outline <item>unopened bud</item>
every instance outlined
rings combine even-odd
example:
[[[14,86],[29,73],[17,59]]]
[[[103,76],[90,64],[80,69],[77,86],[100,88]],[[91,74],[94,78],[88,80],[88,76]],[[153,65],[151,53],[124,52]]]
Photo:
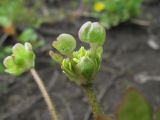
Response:
[[[66,55],[70,55],[76,47],[76,42],[75,38],[71,35],[67,34],[62,34],[58,36],[56,41],[54,41],[52,45],[53,45],[53,47],[57,49],[61,54]]]
[[[106,33],[104,27],[100,24],[97,22],[93,22],[93,23],[89,21],[90,22],[85,22],[87,23],[83,24],[79,31],[79,39],[85,42],[90,43],[95,43],[99,45],[103,45],[105,41],[106,37]]]

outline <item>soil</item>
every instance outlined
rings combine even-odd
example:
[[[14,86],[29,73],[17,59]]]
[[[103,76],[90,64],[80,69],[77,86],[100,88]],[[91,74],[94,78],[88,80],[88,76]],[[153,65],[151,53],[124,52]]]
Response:
[[[144,7],[144,17],[146,21],[148,16],[152,16],[152,22],[150,26],[143,26],[137,25],[130,23],[125,23],[118,26],[107,31],[107,41],[104,46],[104,52],[102,65],[101,69],[96,78],[94,86],[99,98],[105,112],[111,115],[115,113],[116,109],[128,87],[132,86],[140,90],[151,104],[153,106],[153,110],[156,111],[160,106],[160,17],[159,13],[160,9],[160,1],[156,0],[149,2],[152,0],[146,0]],[[30,73],[26,73],[22,76],[17,78],[17,77],[8,76],[7,74],[0,75],[0,83],[5,86],[0,93],[0,120],[51,120],[45,103]],[[61,71],[60,66],[53,62],[49,60],[48,52],[44,51],[42,53],[38,54],[39,60],[37,60],[37,64],[36,68],[40,75],[44,80],[49,92],[56,104],[61,120],[92,120],[91,113],[89,107],[87,103],[87,99],[84,93],[83,89],[73,83],[71,83]],[[55,39],[57,35],[63,32],[70,33],[77,37],[77,32],[80,26],[83,22],[89,20],[85,18],[77,20],[75,24],[68,23],[62,22],[55,24],[46,24],[42,26],[39,30],[40,35],[44,37],[48,43],[49,47],[46,49],[51,49],[50,43]],[[150,43],[150,41],[154,42],[154,45]],[[79,42],[79,46],[83,43]]]

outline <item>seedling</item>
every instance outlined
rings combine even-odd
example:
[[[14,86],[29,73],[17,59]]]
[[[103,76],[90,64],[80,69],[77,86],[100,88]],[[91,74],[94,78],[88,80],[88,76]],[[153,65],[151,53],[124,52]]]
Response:
[[[102,47],[105,41],[106,37],[106,33],[104,27],[97,22],[87,22],[80,28],[79,33],[79,39],[83,42],[87,43],[91,46],[89,47],[91,48],[87,49],[82,46],[78,51],[73,51],[76,47],[76,41],[74,37],[72,35],[68,34],[62,34],[58,36],[57,40],[52,43],[53,47],[60,53],[56,53],[52,51],[50,51],[50,56],[61,65],[62,70],[71,81],[84,88],[88,97],[88,100],[92,108],[94,115],[95,119],[102,118],[102,115],[105,120],[111,119],[107,116],[104,117],[103,111],[99,104],[95,93],[93,89],[93,81],[96,75],[100,68],[101,61],[102,59],[103,47]]]

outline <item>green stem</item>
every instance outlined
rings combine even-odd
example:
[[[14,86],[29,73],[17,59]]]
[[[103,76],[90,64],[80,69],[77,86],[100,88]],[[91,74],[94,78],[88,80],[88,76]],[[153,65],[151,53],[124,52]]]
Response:
[[[93,113],[95,118],[101,114],[103,114],[103,112],[97,99],[96,94],[94,90],[92,85],[84,85],[83,88],[85,89],[88,99],[88,101],[92,108]]]
[[[48,93],[46,88],[42,80],[39,76],[35,69],[33,67],[30,71],[33,77],[39,88],[41,92],[48,107],[48,109],[53,120],[59,120],[58,114],[57,114],[55,106],[52,100],[51,99],[51,98]]]

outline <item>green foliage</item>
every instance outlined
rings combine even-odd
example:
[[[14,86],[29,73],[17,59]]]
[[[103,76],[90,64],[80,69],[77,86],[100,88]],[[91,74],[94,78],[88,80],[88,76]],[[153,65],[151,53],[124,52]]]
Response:
[[[141,5],[142,5],[143,0],[93,0],[92,5],[91,13],[94,17],[99,18],[100,22],[108,29],[113,26],[117,26],[119,23],[124,22],[130,19],[140,15],[142,11]]]
[[[64,57],[59,54],[52,52],[50,52],[51,57],[56,61],[61,64],[61,67],[63,71],[68,77],[70,80],[80,85],[84,85],[92,83],[92,81],[95,77],[96,74],[99,70],[102,57],[102,53],[103,49],[102,46],[104,42],[105,38],[105,31],[103,27],[99,24],[95,22],[96,23],[87,22],[80,28],[79,37],[83,42],[86,37],[87,39],[87,41],[85,41],[91,45],[91,48],[89,49],[88,50],[83,47],[82,47],[77,51],[72,51],[75,49],[76,45],[75,39],[70,35],[66,34],[62,34],[56,39],[58,40],[53,42],[53,47],[55,47],[62,55],[66,55],[65,59]],[[92,24],[91,27],[89,25],[89,32],[84,26],[89,23],[90,24]],[[96,31],[98,27],[99,30],[100,28],[100,32]],[[94,45],[91,44],[95,43],[94,44]]]
[[[3,62],[5,67],[6,67],[5,72],[7,72],[13,75],[20,75],[25,72],[32,68],[33,66],[34,68],[35,60],[35,55],[33,51],[32,50],[32,45],[29,43],[25,43],[25,45],[23,45],[19,43],[18,43],[13,47],[12,51],[12,55],[5,58]]]
[[[26,1],[24,0],[1,0],[0,3],[0,25],[4,26],[2,27],[7,27],[5,26],[9,24],[7,23],[11,23],[15,25],[15,24],[17,25],[21,24],[22,25],[26,25],[35,26],[33,27],[39,26],[42,21],[38,15],[35,8],[34,7],[30,8],[26,6]]]
[[[152,109],[148,102],[146,100],[140,92],[133,88],[129,88],[131,89],[128,89],[127,93],[124,98],[118,109],[117,114],[117,120],[152,120]]]
[[[12,24],[12,23],[8,18],[4,16],[0,16],[0,26],[5,27],[11,26]]]
[[[28,28],[24,30],[18,37],[18,41],[21,43],[30,42],[33,46],[34,44],[35,48],[37,48],[45,45],[45,44],[44,40],[40,40],[38,36],[38,35],[34,29]]]
[[[38,36],[36,32],[32,29],[28,28],[29,29],[26,29],[20,34],[19,39],[20,42],[33,42],[38,39]]]
[[[10,54],[11,52],[12,47],[10,46],[8,46],[2,49],[0,49],[1,50],[0,54],[0,58],[4,58],[6,54]]]
[[[8,47],[0,48],[1,53],[0,51],[0,61],[2,61],[3,61],[3,58],[11,53],[11,51],[12,47],[10,46],[6,46]],[[0,62],[1,63],[0,66],[0,73],[3,73],[4,71],[4,67],[2,63],[3,62]]]

